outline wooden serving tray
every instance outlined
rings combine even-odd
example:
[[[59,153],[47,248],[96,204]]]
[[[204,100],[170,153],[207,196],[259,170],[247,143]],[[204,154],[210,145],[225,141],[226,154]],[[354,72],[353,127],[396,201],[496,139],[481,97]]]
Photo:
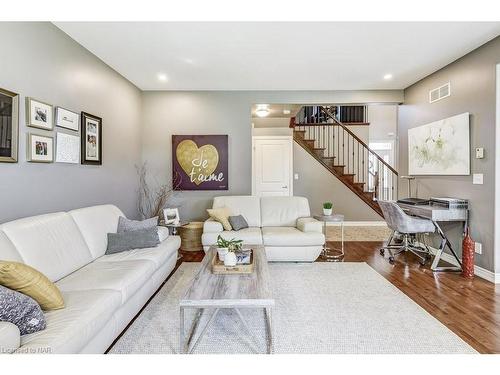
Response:
[[[235,266],[225,266],[223,262],[220,261],[216,251],[212,261],[212,273],[215,274],[249,274],[253,273],[254,269],[254,251],[252,250],[250,257],[250,264],[238,264]]]

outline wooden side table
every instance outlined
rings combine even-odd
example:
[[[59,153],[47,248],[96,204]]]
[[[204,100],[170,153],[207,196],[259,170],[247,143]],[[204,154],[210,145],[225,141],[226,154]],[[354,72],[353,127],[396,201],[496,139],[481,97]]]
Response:
[[[180,250],[185,251],[198,251],[203,250],[201,239],[202,234],[203,230],[203,222],[191,222],[178,228],[179,234],[181,238],[181,246]]]

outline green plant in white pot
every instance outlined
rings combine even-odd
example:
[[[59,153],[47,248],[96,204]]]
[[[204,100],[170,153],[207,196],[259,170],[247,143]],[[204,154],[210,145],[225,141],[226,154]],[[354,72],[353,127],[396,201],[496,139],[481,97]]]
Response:
[[[217,248],[218,256],[220,261],[223,261],[226,266],[232,266],[236,265],[236,258],[235,251],[241,249],[242,244],[243,240],[230,239],[232,240],[225,240],[222,236],[218,235],[216,244]]]
[[[324,204],[323,202],[323,214],[324,216],[328,216],[332,215],[333,207],[333,203],[329,202],[325,202]]]

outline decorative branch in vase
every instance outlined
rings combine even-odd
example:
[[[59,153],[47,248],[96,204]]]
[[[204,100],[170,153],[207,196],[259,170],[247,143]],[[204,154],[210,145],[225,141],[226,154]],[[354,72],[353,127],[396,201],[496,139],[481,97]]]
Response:
[[[156,181],[155,186],[151,187],[148,183],[148,169],[146,162],[136,168],[139,177],[138,206],[139,215],[144,219],[155,217],[159,217],[160,220],[164,219],[163,216],[163,210],[166,206],[168,201],[172,196],[174,192],[174,188],[168,184],[161,184]]]

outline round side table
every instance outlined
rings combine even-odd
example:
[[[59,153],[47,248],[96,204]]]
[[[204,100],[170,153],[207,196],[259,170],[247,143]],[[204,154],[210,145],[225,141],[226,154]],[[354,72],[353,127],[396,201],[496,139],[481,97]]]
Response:
[[[334,262],[337,261],[341,261],[344,257],[344,215],[338,214],[328,215],[330,216],[320,215],[315,215],[314,217],[315,219],[323,222],[323,233],[325,237],[325,241],[322,252],[321,257],[326,261]],[[341,248],[327,247],[327,243],[326,239],[327,233],[327,223],[332,222],[340,223],[341,229]]]

